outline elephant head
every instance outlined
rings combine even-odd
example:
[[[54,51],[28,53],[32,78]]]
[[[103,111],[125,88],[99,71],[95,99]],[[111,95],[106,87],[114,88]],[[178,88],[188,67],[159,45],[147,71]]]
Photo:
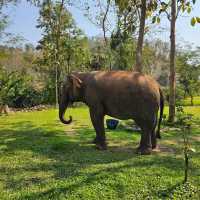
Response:
[[[80,96],[80,91],[82,83],[82,82],[79,78],[74,75],[69,75],[63,85],[60,93],[59,106],[59,117],[61,122],[65,124],[70,124],[72,121],[72,116],[69,117],[69,120],[64,119],[64,115],[67,108],[69,104],[71,104],[75,101],[79,100]]]

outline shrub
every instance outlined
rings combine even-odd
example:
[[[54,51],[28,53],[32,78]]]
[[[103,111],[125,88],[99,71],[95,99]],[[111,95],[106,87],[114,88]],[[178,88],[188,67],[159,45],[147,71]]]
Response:
[[[6,104],[12,107],[16,107],[20,108],[25,107],[29,107],[37,105],[41,103],[41,94],[34,88],[32,83],[32,79],[29,75],[20,73],[15,71],[11,72],[7,72],[7,71],[1,68],[0,71],[0,86],[1,84],[0,91],[0,104],[6,105]]]

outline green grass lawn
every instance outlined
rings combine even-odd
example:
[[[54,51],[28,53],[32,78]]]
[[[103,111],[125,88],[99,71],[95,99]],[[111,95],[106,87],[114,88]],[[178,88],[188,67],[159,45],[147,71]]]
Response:
[[[95,135],[94,131],[91,124],[87,108],[86,107],[70,109],[65,116],[72,114],[74,120],[73,123],[67,126],[60,123],[57,117],[57,111],[53,109],[49,110],[25,113],[16,113],[9,116],[0,116],[0,199],[31,199],[35,200],[42,199],[66,199],[75,200],[79,199],[88,200],[93,199],[97,200],[112,199],[136,199],[140,200],[145,199],[200,199],[200,126],[200,107],[187,107],[185,110],[195,115],[196,123],[192,130],[191,140],[193,146],[197,151],[191,159],[190,184],[182,184],[184,173],[184,162],[181,147],[181,131],[164,129],[162,133],[163,139],[159,141],[160,151],[154,152],[149,156],[140,156],[135,153],[135,149],[139,141],[140,134],[129,131],[122,127],[114,131],[107,131],[108,145],[108,150],[104,151],[96,150],[94,145],[91,142]]]
[[[191,100],[188,96],[187,98],[181,101],[180,100],[181,105],[186,106],[190,106],[191,104]],[[200,106],[200,96],[197,96],[193,98],[193,104],[196,105]]]

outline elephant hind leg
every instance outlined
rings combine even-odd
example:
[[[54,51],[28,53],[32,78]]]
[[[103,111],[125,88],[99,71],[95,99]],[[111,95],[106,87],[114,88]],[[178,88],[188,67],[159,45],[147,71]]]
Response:
[[[156,146],[156,141],[154,137],[154,134],[152,134],[156,132],[154,131],[155,127],[154,123],[155,119],[151,119],[153,120],[139,120],[135,122],[140,126],[142,130],[140,143],[138,149],[137,148],[138,153],[142,153],[140,154],[145,155],[151,154],[152,148],[152,147]]]
[[[152,150],[153,148],[154,150],[157,146],[157,140],[155,132],[155,129],[154,129],[151,134]]]
[[[155,149],[157,146],[157,139],[155,130],[157,125],[157,114],[155,117],[153,129],[151,135],[152,149]]]
[[[138,150],[140,151],[137,151],[143,155],[146,155],[151,154],[152,149],[151,138],[151,132],[147,129],[149,128],[144,127],[146,128],[142,128],[142,131],[140,143]]]

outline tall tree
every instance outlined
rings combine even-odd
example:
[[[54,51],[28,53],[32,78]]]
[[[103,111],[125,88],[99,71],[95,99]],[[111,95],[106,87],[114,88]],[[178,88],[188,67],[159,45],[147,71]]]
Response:
[[[176,0],[172,0],[171,3],[171,16],[170,33],[170,69],[169,86],[169,116],[168,120],[169,122],[173,122],[175,117],[175,97],[176,81],[176,77],[175,62],[176,44],[175,39],[176,21],[176,17],[177,13],[176,8]]]
[[[122,20],[124,19],[125,20],[125,28],[126,32],[129,32],[130,36],[133,32],[134,29],[134,32],[139,20],[139,27],[137,45],[136,45],[135,64],[134,69],[137,71],[142,72],[142,55],[144,36],[145,25],[146,11],[147,6],[146,4],[146,0],[137,1],[131,0],[124,0],[126,1],[120,0],[115,0],[116,6],[117,6],[119,11],[118,11],[120,15],[124,15],[124,18],[123,17]],[[121,22],[122,24],[124,23],[122,22]],[[132,28],[131,26],[132,24]]]
[[[125,10],[133,14],[130,16],[129,17],[129,22],[126,24],[129,25],[130,23],[134,23],[136,27],[139,22],[138,38],[137,41],[135,59],[135,63],[134,70],[138,71],[139,72],[143,72],[143,64],[142,57],[143,51],[144,41],[146,18],[152,15],[152,14],[157,8],[158,4],[156,0],[149,1],[145,0],[138,1],[132,0],[115,0],[117,6],[119,7],[119,11],[121,12]]]
[[[44,32],[42,40],[40,42],[40,47],[43,51],[44,58],[46,61],[46,65],[54,67],[55,77],[55,84],[56,90],[55,88],[56,98],[56,106],[58,103],[58,98],[59,84],[61,73],[61,69],[66,65],[64,60],[67,60],[68,71],[69,73],[69,62],[71,58],[71,55],[73,52],[74,43],[73,42],[74,40],[80,32],[80,31],[76,26],[74,21],[71,15],[66,8],[66,0],[62,0],[59,2],[54,3],[50,0],[44,0],[40,12],[40,17],[38,21],[38,26],[36,27],[43,29]]]
[[[141,0],[141,12],[140,19],[139,34],[137,43],[136,54],[136,61],[135,70],[139,72],[142,72],[143,71],[142,58],[143,43],[144,39],[145,23],[146,15],[147,5],[146,0]]]
[[[157,21],[158,22],[160,22],[160,18],[159,15],[163,13],[167,14],[167,18],[170,22],[170,66],[169,87],[169,114],[168,121],[170,122],[174,122],[175,118],[175,106],[176,98],[175,100],[176,88],[176,67],[175,63],[176,53],[176,21],[178,17],[180,12],[184,13],[185,12],[190,13],[192,8],[192,4],[195,4],[196,0],[187,0],[189,1],[181,0],[167,0],[165,1],[158,1],[159,5],[158,8],[158,13],[156,13],[152,19],[153,24]],[[200,20],[198,17],[193,17],[191,21],[192,26],[193,25]]]

